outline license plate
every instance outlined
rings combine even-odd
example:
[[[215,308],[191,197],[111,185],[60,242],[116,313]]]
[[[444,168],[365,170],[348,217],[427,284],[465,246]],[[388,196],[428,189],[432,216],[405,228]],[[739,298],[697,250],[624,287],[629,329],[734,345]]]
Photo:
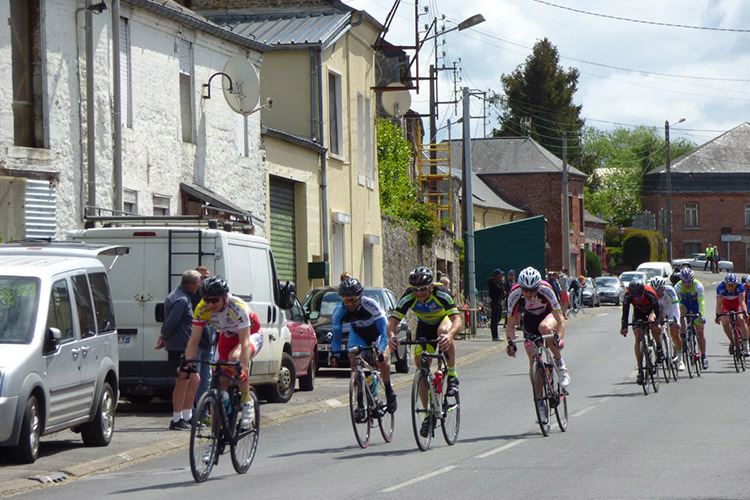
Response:
[[[130,344],[132,340],[132,336],[127,334],[118,334],[118,344],[121,345],[128,345]]]
[[[319,352],[320,351],[330,351],[330,344],[318,344],[317,348]]]

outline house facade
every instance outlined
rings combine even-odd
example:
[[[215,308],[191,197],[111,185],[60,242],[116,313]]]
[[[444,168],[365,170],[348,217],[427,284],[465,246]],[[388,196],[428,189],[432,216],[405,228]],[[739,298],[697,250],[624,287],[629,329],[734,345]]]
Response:
[[[693,151],[674,160],[671,164],[672,233],[672,254],[674,259],[703,251],[709,244],[718,246],[721,258],[733,261],[735,272],[747,272],[750,268],[750,148],[750,123],[746,122],[704,144]],[[666,207],[666,173],[664,167],[645,175],[642,195],[643,209],[659,215],[656,220],[662,221],[666,218],[662,214]],[[660,223],[658,228],[666,235],[664,224]]]

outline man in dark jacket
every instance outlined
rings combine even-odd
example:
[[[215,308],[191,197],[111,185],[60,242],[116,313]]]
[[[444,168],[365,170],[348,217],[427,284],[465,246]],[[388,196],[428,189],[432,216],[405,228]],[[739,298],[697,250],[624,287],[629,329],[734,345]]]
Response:
[[[493,342],[503,340],[499,335],[498,327],[502,317],[503,307],[503,300],[505,296],[505,292],[502,281],[503,275],[502,271],[499,269],[494,269],[492,276],[487,282],[487,286],[490,300],[491,314],[490,329]]]
[[[179,371],[181,359],[184,353],[191,335],[193,309],[192,298],[198,291],[200,284],[201,274],[193,269],[183,272],[181,285],[172,291],[167,297],[164,304],[165,320],[160,331],[168,354],[169,365],[175,374],[175,385],[172,395],[173,417],[169,426],[169,430],[190,430],[191,424],[193,403],[200,379],[197,372],[187,373]]]

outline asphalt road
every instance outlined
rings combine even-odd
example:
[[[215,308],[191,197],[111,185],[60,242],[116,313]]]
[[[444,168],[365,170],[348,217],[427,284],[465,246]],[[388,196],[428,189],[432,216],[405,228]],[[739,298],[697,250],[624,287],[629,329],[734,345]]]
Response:
[[[682,378],[645,397],[635,382],[635,362],[632,352],[632,334],[625,339],[618,334],[620,309],[609,305],[588,311],[571,324],[564,353],[571,374],[570,419],[568,432],[562,434],[554,425],[551,437],[543,438],[535,424],[525,357],[507,358],[499,345],[480,340],[465,342],[485,346],[471,354],[475,362],[461,366],[462,423],[458,444],[449,448],[438,434],[429,452],[417,451],[410,424],[407,376],[400,390],[394,443],[385,444],[377,433],[369,449],[362,450],[354,442],[346,406],[327,400],[327,409],[269,422],[263,427],[256,460],[247,475],[237,476],[224,456],[208,482],[197,486],[192,480],[184,448],[97,474],[69,478],[65,483],[19,495],[18,498],[80,499],[84,497],[163,498],[200,494],[213,496],[244,495],[267,499],[298,497],[337,500],[377,495],[381,498],[531,498],[748,498],[750,483],[745,460],[750,443],[743,412],[750,374],[736,374],[726,350],[726,340],[717,325],[707,325],[710,369],[697,379]],[[334,392],[345,385],[345,375],[330,380]],[[709,293],[706,310],[713,311],[713,293]],[[706,287],[717,279],[706,273]]]

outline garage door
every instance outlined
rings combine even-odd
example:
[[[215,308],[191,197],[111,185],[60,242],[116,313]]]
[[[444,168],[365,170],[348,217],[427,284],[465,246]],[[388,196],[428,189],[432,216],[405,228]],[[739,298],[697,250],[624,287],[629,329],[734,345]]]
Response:
[[[271,176],[269,189],[270,199],[270,241],[273,252],[278,274],[281,281],[296,281],[296,255],[294,187],[295,183],[282,178]]]

